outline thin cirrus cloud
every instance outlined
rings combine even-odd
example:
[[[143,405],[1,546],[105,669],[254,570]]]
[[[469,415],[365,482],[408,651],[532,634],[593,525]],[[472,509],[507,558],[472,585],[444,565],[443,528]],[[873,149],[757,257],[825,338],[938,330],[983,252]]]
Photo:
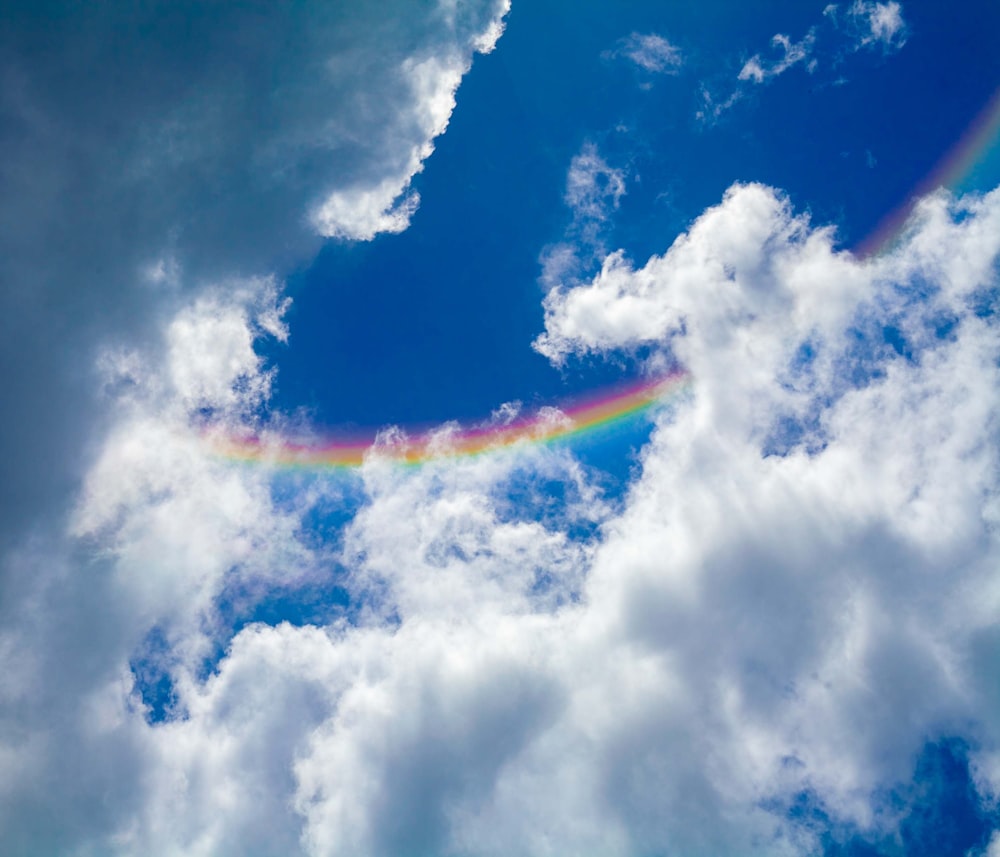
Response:
[[[541,254],[542,270],[540,281],[545,287],[550,288],[578,277],[588,264],[599,259],[606,251],[603,241],[603,235],[627,192],[627,168],[613,166],[606,161],[593,141],[586,141],[569,163],[563,200],[573,217],[562,240],[546,247]]]
[[[792,42],[785,34],[776,34],[772,40],[772,45],[776,48],[780,48],[782,56],[771,62],[764,61],[759,54],[753,56],[744,65],[737,76],[738,80],[760,83],[767,79],[781,74],[798,63],[806,61],[809,57],[815,40],[815,33],[811,31],[799,42]]]
[[[607,56],[624,58],[642,70],[651,74],[664,74],[673,75],[678,74],[685,60],[680,49],[664,37],[656,33],[634,33],[620,40],[615,50],[608,53]]]
[[[907,30],[900,3],[893,0],[883,3],[870,0],[856,0],[844,10],[837,4],[829,4],[822,13],[838,26],[842,15],[849,32],[854,40],[854,49],[877,45],[888,51],[899,49],[905,43]]]
[[[823,10],[821,23],[810,28],[802,38],[795,42],[788,34],[778,33],[771,38],[772,58],[762,53],[755,53],[743,62],[737,75],[738,85],[723,95],[703,82],[701,96],[703,103],[695,115],[702,121],[714,121],[747,96],[747,86],[764,84],[797,66],[804,67],[811,75],[822,67],[833,67],[840,64],[849,54],[865,49],[881,48],[884,53],[896,52],[905,45],[907,29],[901,5],[895,1],[886,3],[857,0],[845,9],[837,4],[830,4]]]

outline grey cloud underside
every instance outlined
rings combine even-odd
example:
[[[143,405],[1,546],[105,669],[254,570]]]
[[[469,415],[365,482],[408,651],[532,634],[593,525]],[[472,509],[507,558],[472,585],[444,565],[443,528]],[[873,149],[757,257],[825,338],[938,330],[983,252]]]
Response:
[[[449,109],[446,102],[430,121],[420,97],[445,71],[444,97],[503,8],[499,4],[321,3],[289,5],[196,3],[75,4],[6,3],[0,17],[0,354],[4,371],[0,441],[6,454],[0,499],[0,527],[7,538],[22,531],[40,512],[61,501],[80,474],[95,413],[91,368],[95,344],[115,338],[134,343],[154,337],[156,319],[191,291],[220,278],[283,272],[313,256],[320,241],[310,216],[330,194],[387,185],[389,204],[425,156]],[[151,283],[143,272],[163,259],[169,275]]]

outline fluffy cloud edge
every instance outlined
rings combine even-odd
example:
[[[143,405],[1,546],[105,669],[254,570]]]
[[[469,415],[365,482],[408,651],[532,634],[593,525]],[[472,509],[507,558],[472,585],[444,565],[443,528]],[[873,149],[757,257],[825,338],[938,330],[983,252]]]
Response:
[[[266,467],[249,473],[200,459],[189,419],[212,389],[227,419],[248,418],[223,392],[165,364],[154,397],[130,404],[123,425],[142,430],[135,407],[178,415],[177,430],[190,437],[171,460],[158,442],[138,453],[175,487],[113,491],[123,499],[98,516],[114,539],[117,588],[134,586],[129,557],[176,554],[198,528],[162,531],[164,503],[205,492],[209,507],[185,502],[183,520],[207,519],[217,542],[236,552],[183,560],[198,574],[165,577],[207,616],[234,564],[252,579],[311,563],[341,565],[347,587],[369,606],[326,626],[254,623],[238,631],[207,680],[194,669],[204,645],[204,627],[173,618],[161,597],[138,588],[146,623],[174,622],[176,692],[185,715],[151,727],[122,701],[129,684],[110,683],[98,695],[107,734],[130,735],[145,777],[140,804],[110,839],[117,853],[156,852],[167,843],[206,856],[263,842],[312,854],[394,854],[407,842],[433,853],[564,853],[565,849],[630,854],[669,842],[682,852],[812,853],[819,834],[785,812],[802,794],[810,794],[839,830],[879,839],[900,822],[877,807],[878,790],[906,781],[924,740],[942,730],[972,735],[983,800],[997,789],[987,760],[1000,742],[988,683],[996,668],[987,651],[995,629],[996,496],[997,352],[993,318],[974,309],[996,286],[1000,192],[958,200],[940,194],[925,201],[899,249],[865,262],[835,248],[832,230],[815,227],[770,187],[738,184],[663,254],[636,268],[614,253],[591,283],[549,292],[544,352],[554,359],[654,345],[685,364],[696,379],[691,396],[663,413],[623,508],[599,513],[597,541],[567,539],[564,514],[588,516],[600,498],[577,464],[539,449],[524,457],[440,464],[407,474],[374,460],[360,474],[366,499],[348,524],[337,557],[310,555],[299,522],[307,506],[275,507]],[[517,471],[575,485],[565,511],[547,524],[511,516],[501,501]],[[255,318],[275,318],[282,299],[264,284],[227,308],[209,302],[180,314],[187,327],[265,329]],[[241,377],[264,372],[237,337],[206,337],[226,359],[197,362],[256,401]],[[100,472],[130,481],[144,470],[112,462]],[[890,325],[907,343],[904,355],[881,332]],[[263,540],[236,551],[248,532]]]

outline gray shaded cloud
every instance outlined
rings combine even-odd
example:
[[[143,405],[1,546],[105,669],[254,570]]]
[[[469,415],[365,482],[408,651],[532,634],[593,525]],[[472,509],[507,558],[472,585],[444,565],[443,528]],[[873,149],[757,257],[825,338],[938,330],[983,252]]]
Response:
[[[21,533],[42,510],[54,510],[82,474],[94,420],[92,360],[96,344],[112,336],[133,343],[153,336],[155,321],[204,284],[226,278],[284,272],[310,258],[320,244],[314,213],[332,204],[338,213],[320,231],[357,239],[403,228],[417,198],[397,202],[448,120],[455,88],[476,50],[488,50],[500,32],[505,3],[417,5],[401,3],[261,5],[151,2],[123,9],[113,4],[5,3],[0,30],[0,353],[5,370],[0,441],[7,454],[0,498],[0,519],[6,539]]]

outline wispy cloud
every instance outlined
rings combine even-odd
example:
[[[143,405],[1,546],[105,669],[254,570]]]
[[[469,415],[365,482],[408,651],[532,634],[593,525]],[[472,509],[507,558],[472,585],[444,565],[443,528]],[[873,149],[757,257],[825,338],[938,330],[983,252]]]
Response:
[[[793,43],[787,35],[777,34],[772,38],[772,46],[781,49],[781,56],[771,61],[763,60],[760,54],[756,54],[745,63],[738,75],[739,80],[760,83],[769,78],[776,77],[798,63],[808,60],[810,53],[815,42],[815,31],[811,30],[802,40]]]
[[[838,4],[829,4],[824,10],[824,15],[837,27],[843,26],[853,40],[853,49],[879,46],[888,51],[897,50],[905,44],[907,29],[903,16],[901,4],[895,0],[885,3],[874,0],[855,0],[843,12]]]
[[[565,199],[577,219],[598,222],[605,220],[612,211],[618,208],[621,198],[626,194],[625,175],[623,170],[611,167],[599,154],[595,144],[588,142],[572,160],[567,175]]]
[[[608,53],[609,56],[622,57],[628,60],[641,69],[652,74],[677,74],[684,63],[682,51],[662,36],[655,33],[641,34],[635,32],[620,40],[615,50]]]
[[[900,49],[906,42],[906,27],[899,2],[880,3],[869,0],[856,0],[843,12],[837,4],[829,4],[823,11],[823,22],[813,27],[797,42],[781,32],[772,37],[772,47],[777,55],[770,59],[761,53],[756,53],[742,63],[735,88],[723,85],[714,88],[702,82],[701,91],[702,104],[695,116],[702,121],[714,121],[745,97],[748,85],[760,85],[770,81],[796,66],[804,67],[811,75],[823,66],[824,61],[832,67],[843,59],[845,53],[852,53],[863,48],[881,47],[887,53]]]
[[[547,287],[570,280],[579,275],[587,260],[595,259],[605,252],[602,235],[627,190],[625,169],[609,166],[593,142],[588,141],[572,159],[567,173],[564,200],[572,213],[572,221],[563,240],[546,248],[542,255],[543,272],[540,281]]]

